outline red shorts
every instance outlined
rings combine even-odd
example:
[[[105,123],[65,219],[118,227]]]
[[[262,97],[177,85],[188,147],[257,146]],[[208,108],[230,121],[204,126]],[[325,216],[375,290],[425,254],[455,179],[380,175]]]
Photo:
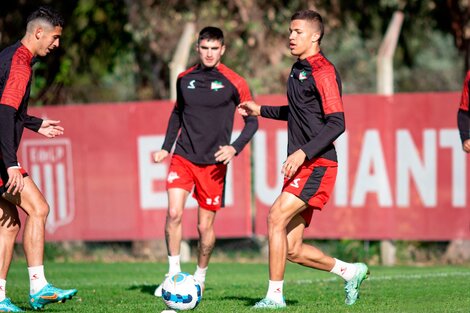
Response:
[[[168,173],[166,186],[167,190],[171,188],[181,188],[190,192],[194,188],[193,196],[197,201],[200,207],[208,210],[215,211],[219,210],[224,204],[224,192],[225,178],[228,166],[221,163],[206,165],[201,165],[195,164],[179,155],[173,155]]]
[[[282,191],[290,193],[298,197],[309,205],[301,214],[306,222],[307,226],[310,224],[314,209],[321,210],[330,198],[335,183],[337,172],[337,162],[321,158],[319,159],[315,159],[304,162],[292,178],[289,179],[285,178]]]

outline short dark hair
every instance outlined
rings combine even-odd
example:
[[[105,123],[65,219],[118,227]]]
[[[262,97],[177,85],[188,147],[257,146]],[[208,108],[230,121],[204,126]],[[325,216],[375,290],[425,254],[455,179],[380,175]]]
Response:
[[[322,38],[324,34],[324,28],[323,21],[321,16],[318,12],[311,10],[300,10],[302,11],[298,11],[292,15],[291,20],[291,21],[296,20],[304,20],[315,23],[318,25],[320,32],[320,36],[318,42],[320,43]]]
[[[220,28],[209,26],[204,28],[199,32],[198,41],[198,45],[203,39],[210,40],[216,40],[220,41],[223,46],[224,44],[224,36],[223,32]]]
[[[35,11],[31,13],[27,19],[27,24],[28,24],[32,21],[39,19],[46,21],[54,27],[58,26],[63,28],[64,24],[64,20],[61,14],[53,9],[47,6],[41,6]]]

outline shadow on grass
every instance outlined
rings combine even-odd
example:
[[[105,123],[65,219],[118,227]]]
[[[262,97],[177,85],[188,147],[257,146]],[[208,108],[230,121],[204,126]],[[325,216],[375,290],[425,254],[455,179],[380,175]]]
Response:
[[[127,290],[140,290],[141,293],[147,294],[154,295],[155,289],[160,285],[150,284],[141,284],[139,285],[133,285],[127,288]],[[213,288],[208,287],[210,288],[207,288],[203,291],[209,291]]]
[[[261,300],[261,298],[257,298],[242,296],[225,296],[220,298],[220,299],[225,300],[230,300],[241,301],[245,302],[245,305],[251,307],[255,305],[256,303],[257,302]],[[286,301],[287,306],[299,304],[297,300],[288,300],[290,301]]]
[[[160,285],[150,284],[141,284],[139,285],[133,285],[127,288],[127,290],[140,290],[141,293],[147,294],[154,295],[155,289]]]

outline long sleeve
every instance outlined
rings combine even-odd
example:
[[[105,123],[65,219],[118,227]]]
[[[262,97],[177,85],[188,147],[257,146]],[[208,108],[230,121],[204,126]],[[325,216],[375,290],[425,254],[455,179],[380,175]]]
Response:
[[[286,106],[261,106],[261,116],[267,118],[287,121],[288,119],[289,109],[288,105],[284,105]]]
[[[16,112],[15,108],[8,105],[0,104],[0,149],[3,160],[7,168],[13,166],[18,166],[15,145],[15,124],[14,120]]]
[[[167,151],[170,152],[173,145],[178,135],[179,129],[181,128],[182,118],[182,113],[180,109],[178,104],[176,103],[172,112],[170,116],[168,124],[164,142],[162,146],[162,149]]]
[[[311,140],[301,147],[302,151],[306,153],[308,159],[311,159],[318,155],[320,155],[322,151],[334,142],[345,130],[345,121],[343,112],[336,112],[325,116],[326,123],[317,135]]]
[[[333,66],[321,66],[312,72],[314,78],[316,83],[316,88],[321,99],[321,105],[324,116],[325,123],[314,137],[301,147],[309,159],[311,159],[322,154],[323,151],[333,144],[333,143],[345,130],[345,120],[342,100],[341,95],[341,81],[338,74]]]
[[[43,119],[33,116],[27,115],[25,120],[24,122],[24,126],[29,129],[35,132],[37,132],[40,128],[42,124],[43,120]]]
[[[467,140],[470,139],[470,115],[468,110],[466,111],[462,109],[458,110],[457,118],[457,122],[460,135],[460,136],[462,143]]]
[[[252,138],[256,132],[258,128],[258,120],[256,117],[250,116],[248,117],[244,117],[244,120],[245,124],[240,135],[239,136],[231,145],[234,147],[238,154],[241,152],[246,145]]]
[[[462,143],[466,140],[470,138],[470,115],[469,108],[470,96],[469,92],[470,76],[470,71],[468,71],[464,80],[459,108],[457,116],[457,123]]]

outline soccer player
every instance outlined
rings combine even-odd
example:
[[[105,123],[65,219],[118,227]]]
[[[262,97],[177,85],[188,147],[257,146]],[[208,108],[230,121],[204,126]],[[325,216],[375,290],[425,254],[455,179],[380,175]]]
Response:
[[[38,56],[43,57],[58,46],[63,26],[63,19],[58,13],[46,7],[41,7],[30,15],[27,20],[26,33],[21,40],[0,52],[0,195],[0,239],[0,311],[13,312],[23,311],[11,302],[6,296],[6,280],[12,257],[15,241],[20,229],[20,221],[17,206],[21,208],[27,215],[23,235],[23,246],[27,262],[30,281],[30,304],[33,309],[39,309],[50,303],[68,300],[78,292],[74,289],[66,290],[59,289],[49,284],[45,277],[43,262],[46,219],[49,211],[49,207],[44,197],[26,171],[17,161],[17,152],[23,131],[25,127],[46,137],[53,138],[63,134],[63,129],[57,120],[42,119],[28,115],[27,110],[31,86],[32,66]]]
[[[201,30],[198,37],[196,49],[200,59],[199,63],[180,74],[177,80],[177,100],[170,117],[166,134],[162,149],[153,155],[155,163],[162,162],[169,154],[176,139],[176,145],[172,158],[167,179],[168,207],[165,230],[169,266],[168,275],[180,272],[180,245],[182,238],[182,220],[185,203],[194,186],[193,197],[198,201],[198,231],[199,235],[197,267],[194,276],[203,289],[209,261],[216,239],[213,227],[216,213],[223,205],[224,182],[228,163],[241,151],[253,136],[258,127],[257,117],[244,117],[245,125],[237,139],[230,143],[235,111],[239,103],[252,99],[248,86],[243,78],[220,62],[225,50],[223,31],[215,27],[206,27]],[[155,291],[155,296],[161,296],[161,284]]]
[[[466,153],[470,153],[470,122],[469,101],[469,97],[470,71],[468,71],[466,75],[462,91],[460,105],[459,107],[457,120],[463,149]]]
[[[255,304],[255,308],[269,308],[273,309],[287,307],[283,295],[283,283],[286,259],[304,266],[334,273],[345,279],[346,304],[350,305],[355,303],[358,297],[359,287],[368,274],[368,267],[362,263],[350,264],[326,255],[316,247],[303,243],[303,231],[309,226],[314,210],[321,210],[328,200],[335,182],[337,170],[337,157],[333,143],[345,129],[345,124],[341,94],[341,85],[339,77],[332,63],[326,59],[320,49],[320,44],[324,31],[322,18],[316,11],[306,10],[295,13],[291,18],[290,27],[289,46],[292,54],[298,58],[290,73],[287,90],[288,106],[260,106],[251,101],[240,104],[239,111],[243,116],[258,116],[287,121],[288,129],[288,156],[282,167],[282,171],[285,177],[282,191],[270,209],[268,218],[269,260],[269,287],[265,298]]]

